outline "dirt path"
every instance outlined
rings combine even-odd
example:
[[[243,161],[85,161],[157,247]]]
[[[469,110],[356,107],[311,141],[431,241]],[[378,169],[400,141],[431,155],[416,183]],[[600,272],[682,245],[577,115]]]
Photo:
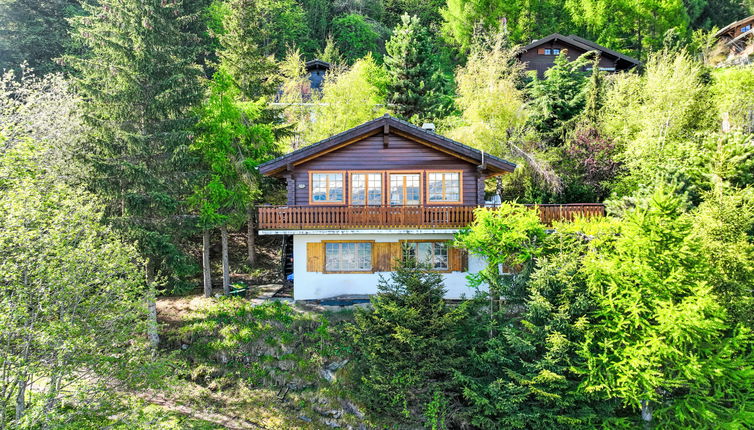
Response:
[[[200,411],[188,406],[176,403],[172,399],[160,394],[148,392],[149,393],[135,393],[136,396],[152,404],[157,405],[169,411],[182,414],[192,418],[201,420],[225,427],[230,430],[244,430],[267,429],[269,428],[236,416],[232,416],[208,411]]]

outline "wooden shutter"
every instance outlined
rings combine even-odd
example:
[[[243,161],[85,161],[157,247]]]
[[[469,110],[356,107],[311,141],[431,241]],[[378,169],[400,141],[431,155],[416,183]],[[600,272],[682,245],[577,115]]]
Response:
[[[468,255],[465,250],[453,247],[450,247],[449,249],[450,271],[455,272],[457,271],[462,272],[466,272],[468,269]]]
[[[324,243],[320,242],[308,242],[306,251],[307,267],[307,272],[323,272],[325,263],[324,252]]]
[[[396,263],[396,259],[400,258],[401,244],[398,242],[375,242],[373,251],[375,256],[374,261],[375,263],[372,271],[379,272],[385,272],[392,271]]]
[[[538,52],[539,55],[544,55],[545,51],[545,49],[543,48],[539,48],[537,52]]]

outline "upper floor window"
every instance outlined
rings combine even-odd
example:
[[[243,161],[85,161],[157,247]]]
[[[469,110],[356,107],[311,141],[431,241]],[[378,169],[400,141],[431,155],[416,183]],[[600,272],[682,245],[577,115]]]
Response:
[[[351,173],[351,205],[382,205],[382,172],[376,173]]]
[[[344,202],[344,184],[343,178],[344,176],[342,172],[324,172],[320,173],[311,173],[310,177],[311,191],[311,203],[340,203]]]
[[[418,264],[424,265],[433,270],[444,271],[449,270],[448,246],[448,242],[444,241],[425,241],[423,242],[406,242],[404,249],[404,257],[415,259]]]
[[[744,33],[750,30],[751,30],[751,24],[749,24],[741,28],[741,33]]]
[[[548,48],[544,49],[544,55],[552,55],[552,50]]]
[[[428,172],[428,201],[431,203],[461,203],[461,172]]]
[[[327,242],[325,245],[325,271],[330,272],[368,272],[372,270],[372,242]]]
[[[559,55],[560,53],[560,49],[554,49],[553,48],[552,55]]]
[[[390,205],[419,205],[421,201],[421,175],[418,173],[392,173],[389,175],[390,181]]]

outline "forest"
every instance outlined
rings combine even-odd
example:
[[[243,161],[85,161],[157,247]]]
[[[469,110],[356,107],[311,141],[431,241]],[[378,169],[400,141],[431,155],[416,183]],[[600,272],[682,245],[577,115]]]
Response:
[[[720,28],[754,13],[752,0],[214,0],[0,0],[0,429],[368,429],[754,428],[754,62],[730,62],[714,35]],[[457,234],[453,245],[486,259],[485,269],[469,277],[468,301],[446,303],[442,277],[407,257],[380,285],[368,308],[317,311],[291,303],[230,297],[231,272],[259,285],[277,276],[279,244],[256,234],[256,207],[286,202],[284,185],[258,174],[258,165],[387,113],[417,125],[432,122],[441,134],[519,165],[514,173],[487,181],[486,193],[503,201],[498,209],[478,212],[474,223]],[[521,46],[552,33],[575,34],[642,61],[638,68],[617,74],[601,70],[593,52],[571,60],[563,51],[542,78],[526,70],[518,58]],[[523,203],[605,203],[608,216],[546,225]],[[331,63],[321,90],[312,90],[304,63],[316,58]],[[202,250],[213,248],[212,262],[202,260]],[[223,284],[214,292],[209,276]]]

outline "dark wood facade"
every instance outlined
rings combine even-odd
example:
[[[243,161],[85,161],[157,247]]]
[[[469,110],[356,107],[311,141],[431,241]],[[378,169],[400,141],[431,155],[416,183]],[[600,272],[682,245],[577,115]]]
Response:
[[[641,64],[638,60],[629,57],[577,36],[565,36],[558,34],[552,34],[544,38],[535,41],[521,49],[518,58],[525,66],[526,70],[535,71],[540,79],[544,76],[544,72],[554,65],[555,58],[564,51],[571,62],[587,52],[596,52],[600,57],[599,66],[603,71],[616,72],[627,70]]]
[[[259,227],[263,230],[436,228],[458,228],[469,224],[473,219],[475,209],[485,204],[484,183],[487,177],[513,172],[514,164],[389,116],[385,116],[298,150],[259,166],[260,173],[285,180],[287,184],[287,205],[280,207],[260,207],[259,212]],[[603,205],[542,205],[539,212],[544,222],[550,222],[556,219],[569,219],[579,214],[589,216],[604,213]],[[368,205],[355,203],[351,197],[353,176],[367,174],[380,179],[380,197]],[[312,177],[317,174],[333,176],[337,189],[343,192],[333,201],[314,200]],[[391,200],[392,180],[409,175],[414,181],[413,192],[420,191],[412,203],[398,204]],[[438,176],[449,174],[459,183],[443,184],[443,197],[454,196],[440,201],[429,201],[430,175],[438,184]]]
[[[335,151],[328,153],[295,167],[285,178],[289,181],[288,189],[292,191],[288,198],[288,205],[310,205],[310,173],[325,172],[344,172],[345,186],[345,203],[351,202],[351,172],[368,173],[378,173],[383,175],[382,184],[388,184],[387,175],[391,172],[416,173],[421,175],[421,184],[427,184],[427,171],[461,171],[461,184],[462,203],[468,205],[484,204],[483,181],[487,175],[479,172],[476,165],[411,140],[405,137],[395,134],[388,136],[389,144],[385,148],[383,131],[360,141]],[[428,205],[426,189],[421,194],[421,205]],[[387,196],[383,192],[383,200]],[[479,193],[480,183],[482,187]]]

